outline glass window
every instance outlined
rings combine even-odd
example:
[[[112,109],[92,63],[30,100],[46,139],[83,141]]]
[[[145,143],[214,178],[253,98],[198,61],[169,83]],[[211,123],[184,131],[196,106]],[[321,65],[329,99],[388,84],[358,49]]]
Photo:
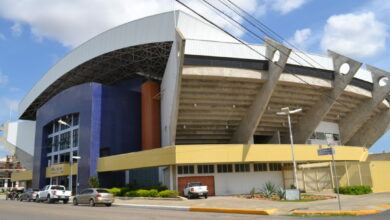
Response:
[[[72,136],[73,135],[72,137],[73,141],[73,147],[78,147],[78,129],[74,129],[76,130],[73,130]]]
[[[70,148],[70,131],[60,134],[60,150],[62,150]]]
[[[335,141],[339,141],[340,139],[340,138],[339,134],[333,134],[333,140]]]
[[[49,137],[51,138],[48,138],[46,139],[47,153],[51,153],[52,151],[52,146],[53,138]]]
[[[53,164],[57,164],[58,162],[58,155],[54,155],[53,160]]]
[[[282,166],[281,163],[270,163],[269,166],[270,171],[281,171],[282,170]]]
[[[257,172],[265,171],[269,170],[267,168],[267,163],[255,163],[254,166],[254,171]]]
[[[60,161],[58,162],[63,163],[70,162],[70,154],[68,151],[67,153],[61,154],[60,155]]]
[[[58,136],[54,136],[53,147],[53,152],[59,151],[58,150],[59,140],[59,136],[57,135]]]
[[[214,173],[214,165],[199,165],[197,167],[198,169],[198,173]]]
[[[73,117],[73,126],[75,126],[79,124],[79,115],[78,114],[74,114]]]
[[[181,165],[183,166],[178,166],[178,174],[194,174],[194,166],[192,165]]]
[[[326,140],[326,138],[325,133],[321,132],[316,132],[316,139],[322,140]]]
[[[218,173],[229,173],[233,172],[232,165],[233,164],[219,164],[218,163],[217,168]]]
[[[58,132],[59,130],[59,124],[56,122],[54,122],[54,132]]]
[[[250,172],[250,169],[249,164],[235,164],[235,172]]]

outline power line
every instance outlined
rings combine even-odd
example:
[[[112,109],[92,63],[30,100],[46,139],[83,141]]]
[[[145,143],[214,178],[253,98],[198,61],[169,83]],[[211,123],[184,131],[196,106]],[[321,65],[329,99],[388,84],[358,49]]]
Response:
[[[269,37],[275,40],[271,35],[273,34],[275,36],[280,39],[287,44],[296,50],[301,53],[312,61],[314,62],[322,68],[325,69],[322,65],[315,60],[309,56],[308,56],[302,51],[297,47],[285,39],[280,35],[278,34],[266,25],[254,17],[236,4],[230,0],[224,0],[227,1],[232,5],[241,11],[246,15],[253,19],[256,23],[264,28],[265,28],[266,31],[262,32],[265,34]],[[314,68],[315,68],[311,63],[304,59],[297,53],[293,51],[292,52],[294,53],[300,58],[302,59]],[[227,5],[227,4],[222,2],[222,0],[219,0],[220,2],[232,10],[234,10],[228,6]],[[247,21],[249,22],[246,18],[246,17],[240,14],[239,15]],[[267,34],[266,32],[268,31],[272,34]],[[260,30],[261,31],[262,31],[261,27]],[[235,12],[238,14],[236,11]]]
[[[188,9],[219,29],[244,45],[267,60],[271,62],[273,62],[273,61],[257,51],[250,46],[245,42],[236,37],[214,23],[197,12],[196,11],[180,1],[181,0],[175,0],[178,2]],[[228,18],[234,22],[233,25],[237,27],[236,24],[242,27],[242,28],[238,27],[242,30],[243,29],[247,31],[261,40],[263,40],[263,38],[259,36],[238,22],[229,17],[228,15],[219,9],[217,9],[214,5],[210,4],[207,0],[203,0],[200,2],[206,3],[215,10],[219,12],[224,15],[225,17],[224,17],[220,15],[219,16],[226,20],[225,18],[226,17]],[[292,75],[305,84],[315,89],[317,89],[318,88],[314,86],[309,83],[296,74],[291,72]],[[323,96],[327,97],[341,105],[342,105],[347,108],[349,108],[347,105],[328,95],[327,93],[321,92]],[[301,63],[290,57],[291,60],[293,60],[299,64],[303,66]],[[283,67],[276,63],[274,63],[278,66],[283,69],[285,69]],[[273,46],[274,45],[268,45],[275,49],[278,49]],[[232,24],[232,22],[227,20],[228,22]],[[284,52],[277,50],[281,53],[283,53]]]

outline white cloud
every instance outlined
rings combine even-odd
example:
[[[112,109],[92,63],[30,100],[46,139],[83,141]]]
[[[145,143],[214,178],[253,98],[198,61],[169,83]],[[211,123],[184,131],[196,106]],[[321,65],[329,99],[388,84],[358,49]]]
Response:
[[[6,40],[6,38],[4,34],[0,33],[0,40]]]
[[[13,35],[18,37],[22,35],[21,34],[23,33],[22,25],[19,23],[15,23],[11,28],[12,33]]]
[[[17,4],[12,0],[2,0],[0,3],[0,16],[15,22],[13,29],[18,30],[18,26],[22,32],[22,24],[27,24],[30,28],[32,34],[39,39],[46,38],[58,41],[65,46],[74,47],[106,30],[116,26],[136,19],[154,14],[172,10],[174,0],[145,0],[141,1],[121,0],[113,0],[109,1],[105,0],[58,0],[54,1],[50,0],[18,0]],[[197,0],[184,1],[218,24],[237,34],[243,34],[238,30],[218,16],[216,16],[213,10],[207,7]],[[234,2],[244,9],[251,13],[258,14],[264,7],[255,0],[235,0]],[[235,16],[233,12],[228,12],[228,15],[242,23],[242,18]],[[175,9],[184,8],[175,3]],[[209,1],[213,4],[218,4],[218,1]]]
[[[299,8],[307,2],[307,0],[269,0],[269,2],[271,5],[272,9],[281,13],[282,14],[286,14],[294,10]]]
[[[1,70],[0,71],[0,87],[4,87],[8,82],[8,80],[9,80],[7,75],[3,74]]]
[[[312,41],[310,39],[312,35],[311,29],[307,28],[303,29],[297,30],[296,31],[293,38],[292,38],[287,41],[299,49],[303,50],[307,49],[309,45],[310,45]]]
[[[0,16],[16,23],[12,28],[15,34],[22,34],[24,25],[29,27],[31,32],[38,42],[43,39],[50,39],[55,40],[68,47],[75,47],[102,32],[118,25],[140,18],[154,14],[172,10],[173,9],[181,9],[187,11],[184,7],[178,4],[173,0],[145,0],[141,1],[131,0],[113,0],[109,1],[105,0],[38,0],[18,0],[17,4],[14,0],[0,0]],[[287,13],[302,6],[308,0],[233,0],[236,4],[257,17],[264,15],[267,10],[275,10],[283,14]],[[183,0],[183,2],[189,5],[206,17],[234,34],[241,36],[244,32],[238,29],[217,15],[209,6],[205,6],[203,2],[198,0]],[[241,23],[243,19],[217,1],[208,1],[222,9],[231,17]]]
[[[16,118],[19,102],[19,100],[15,99],[11,99],[7,97],[2,97],[0,100],[0,106],[1,104],[2,108],[0,108],[0,119],[5,120],[7,120],[11,118],[11,120]]]
[[[386,37],[388,36],[387,27],[385,24],[377,20],[373,12],[364,12],[362,13],[355,13],[336,15],[332,16],[328,19],[324,29],[324,34],[321,41],[321,47],[323,50],[330,49],[352,57],[361,58],[374,56],[381,52],[385,49],[386,41]]]

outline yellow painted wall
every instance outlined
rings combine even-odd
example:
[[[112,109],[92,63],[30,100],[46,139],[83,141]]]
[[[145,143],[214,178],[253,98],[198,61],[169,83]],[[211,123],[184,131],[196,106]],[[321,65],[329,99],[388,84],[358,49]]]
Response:
[[[130,153],[99,158],[98,163],[98,172],[114,171],[152,167],[181,164],[221,163],[259,162],[292,162],[291,145],[248,145],[236,144],[230,145],[226,145],[180,145]],[[318,156],[317,151],[322,146],[314,145],[295,145],[296,161],[310,162],[331,160],[331,156]],[[360,147],[355,147],[337,146],[335,158],[337,160],[358,161],[366,159],[368,154],[367,149]]]
[[[176,145],[176,163],[179,164],[204,163],[224,163],[247,162],[279,162],[277,161],[291,162],[292,160],[291,145],[244,145],[239,144],[235,145]],[[331,156],[318,156],[317,151],[321,147],[317,145],[295,145],[295,157],[297,161],[318,161],[331,160]],[[335,160],[365,160],[369,152],[365,148],[359,147],[351,147],[339,146],[335,148],[336,151]],[[323,148],[328,148],[324,146]]]
[[[390,162],[388,161],[373,161],[369,164],[370,166],[371,173],[372,179],[372,186],[373,192],[386,192],[390,191],[390,174],[389,176],[390,168]]]
[[[175,147],[165,147],[161,148],[136,152],[117,155],[99,158],[98,163],[98,167],[97,172],[113,171],[133,169],[151,167],[163,166],[175,164]]]
[[[58,164],[52,165],[46,168],[46,178],[61,176],[65,176],[70,175],[71,172],[70,167],[70,163],[64,163],[62,164]],[[77,163],[73,163],[72,168],[72,173],[73,175],[77,175],[78,170],[77,167]]]
[[[19,181],[25,181],[32,180],[32,170],[28,170],[24,171],[18,172],[13,172],[11,175],[11,180],[12,182]]]

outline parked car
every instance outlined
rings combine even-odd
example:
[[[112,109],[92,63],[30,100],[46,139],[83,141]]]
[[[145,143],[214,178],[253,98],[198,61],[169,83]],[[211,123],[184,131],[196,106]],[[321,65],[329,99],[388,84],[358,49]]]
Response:
[[[67,191],[65,187],[61,185],[47,185],[40,191],[39,191],[37,196],[36,199],[37,202],[48,201],[46,202],[52,203],[60,200],[63,201],[64,204],[68,203],[69,199],[71,196],[71,191]]]
[[[208,188],[200,182],[188,182],[184,189],[184,196],[188,198],[189,199],[193,198],[197,198],[201,196],[204,196],[205,199],[207,199],[208,193]]]
[[[89,206],[94,206],[97,204],[104,204],[107,206],[111,206],[111,205],[114,201],[114,195],[110,193],[105,189],[97,188],[88,188],[84,190],[79,193],[81,194],[76,195],[73,200],[73,205],[84,204],[89,204]]]
[[[39,189],[36,189],[31,188],[27,189],[22,193],[19,196],[19,201],[23,201],[24,200],[29,202],[31,201],[35,201],[38,193],[39,191]]]

